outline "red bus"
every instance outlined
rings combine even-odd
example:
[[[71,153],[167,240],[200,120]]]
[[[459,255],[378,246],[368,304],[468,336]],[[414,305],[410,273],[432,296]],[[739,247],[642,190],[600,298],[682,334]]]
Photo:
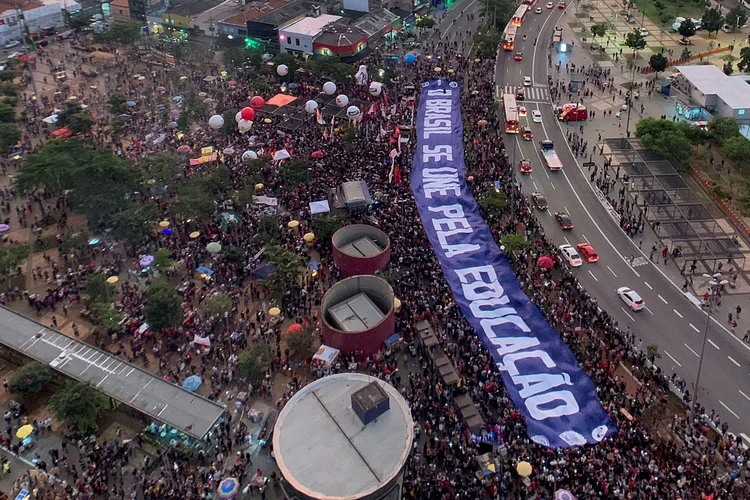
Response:
[[[506,133],[519,133],[519,119],[515,96],[512,94],[503,94],[503,104],[505,119],[505,129]]]
[[[511,24],[517,26],[521,26],[522,22],[529,10],[527,5],[523,4],[518,7],[511,20]]]
[[[523,0],[522,4],[527,6],[527,9],[530,10],[532,9],[536,2],[536,0]]]
[[[503,49],[506,51],[513,51],[515,46],[514,45],[517,30],[517,26],[511,24],[507,26],[503,42]]]

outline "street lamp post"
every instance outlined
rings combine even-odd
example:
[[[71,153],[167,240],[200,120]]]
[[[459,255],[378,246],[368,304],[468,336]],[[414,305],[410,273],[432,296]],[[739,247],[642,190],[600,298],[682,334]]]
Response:
[[[704,278],[709,279],[710,293],[707,306],[707,315],[704,329],[704,333],[698,367],[695,383],[693,388],[694,392],[690,408],[690,415],[691,423],[695,418],[695,408],[698,395],[701,372],[703,363],[712,310],[711,306],[713,302],[715,293],[720,287],[727,284],[729,280],[722,280],[722,273],[716,273],[712,275],[708,274],[703,274]]]

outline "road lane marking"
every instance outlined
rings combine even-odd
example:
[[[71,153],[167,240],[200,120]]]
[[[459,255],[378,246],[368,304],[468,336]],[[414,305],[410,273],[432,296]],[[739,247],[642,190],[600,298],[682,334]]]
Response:
[[[563,207],[566,213],[570,214],[570,213],[569,209],[565,206]]]
[[[738,419],[740,419],[739,415],[736,413],[724,403],[720,400],[719,399],[719,403],[726,409],[734,416]]]
[[[535,182],[533,180],[532,182],[534,186],[535,191],[538,191],[538,188]]]
[[[697,357],[700,357],[698,353],[691,348],[688,344],[684,343],[685,347]]]
[[[654,314],[646,305],[645,308],[651,315],[655,315]]]
[[[549,209],[547,208],[546,210],[549,216],[553,216],[552,215]]]
[[[657,295],[660,300],[661,298],[661,300],[664,304],[668,304],[667,300],[664,299],[661,295]]]
[[[555,183],[550,182],[551,187],[552,185],[553,190],[556,190],[556,188],[554,184]]]
[[[738,362],[730,356],[728,356],[728,359],[738,367],[740,367],[741,366],[739,362]]]
[[[617,277],[616,273],[612,270],[610,266],[607,266],[607,267],[614,276],[616,279]]]
[[[590,269],[589,271],[588,271],[591,276],[598,282],[599,281],[598,279]]]
[[[586,238],[585,234],[581,233],[581,235],[583,239],[584,242],[589,243],[589,241],[587,237]]]
[[[680,312],[675,309],[673,309],[673,312],[681,318],[683,318],[683,316]]]
[[[651,290],[653,290],[653,288],[649,283],[644,281],[644,284]]]
[[[720,350],[720,347],[716,344],[710,339],[707,339],[708,343],[709,343],[715,348],[718,350]]]
[[[570,241],[567,239],[568,238],[564,236],[564,239],[568,245],[570,245]]]
[[[689,326],[696,332],[700,333],[699,327],[698,329],[695,325],[694,325],[691,323],[689,323]]]
[[[621,308],[626,315],[634,322],[635,320],[628,312],[625,308],[621,306]]]
[[[739,390],[740,394],[748,400],[750,401],[750,396],[749,396],[746,394],[741,390]]]
[[[681,363],[680,363],[669,353],[665,350],[664,349],[664,353],[675,363],[680,367],[682,367]]]

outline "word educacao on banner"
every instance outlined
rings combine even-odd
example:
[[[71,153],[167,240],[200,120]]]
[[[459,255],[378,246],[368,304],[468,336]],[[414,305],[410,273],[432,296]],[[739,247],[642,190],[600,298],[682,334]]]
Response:
[[[426,234],[437,254],[444,274],[463,313],[491,355],[502,375],[505,386],[513,402],[525,416],[530,439],[548,447],[566,447],[598,442],[616,430],[600,403],[593,384],[581,369],[572,353],[539,310],[524,293],[511,266],[493,239],[466,184],[460,102],[461,85],[457,82],[434,80],[423,84],[417,117],[417,143],[412,172],[411,184]]]

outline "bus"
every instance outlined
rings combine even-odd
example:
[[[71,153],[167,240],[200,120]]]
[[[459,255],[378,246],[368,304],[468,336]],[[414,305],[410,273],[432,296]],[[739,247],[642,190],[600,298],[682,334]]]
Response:
[[[505,129],[506,133],[519,133],[519,119],[515,96],[512,94],[503,94],[503,104],[505,119]]]
[[[515,47],[514,43],[517,30],[517,26],[511,25],[507,26],[503,42],[503,49],[506,51],[513,51]]]
[[[522,22],[529,10],[527,6],[523,4],[518,7],[511,20],[511,24],[515,26],[521,26]]]
[[[530,10],[532,9],[536,2],[536,0],[523,0],[522,4],[527,6],[527,9]]]

